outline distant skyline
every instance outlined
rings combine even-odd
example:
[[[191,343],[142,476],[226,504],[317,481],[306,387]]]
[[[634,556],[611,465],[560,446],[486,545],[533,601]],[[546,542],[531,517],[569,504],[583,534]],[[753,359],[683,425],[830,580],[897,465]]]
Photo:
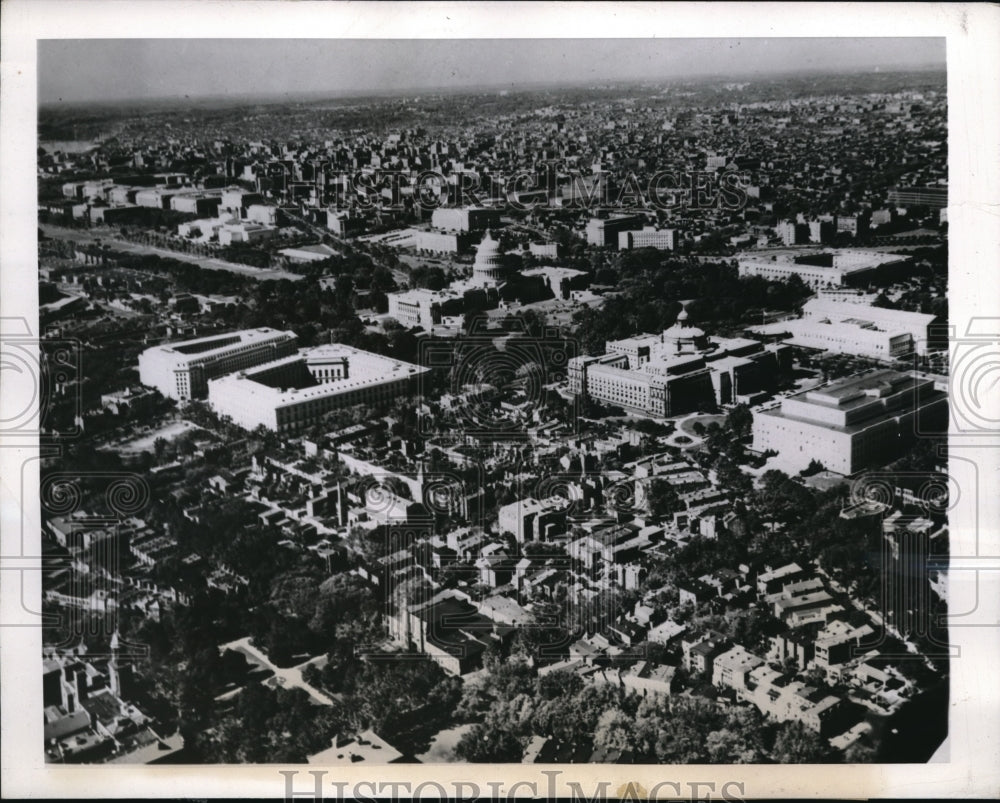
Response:
[[[116,39],[44,40],[38,41],[38,101],[43,104],[205,97],[377,93],[471,88],[483,86],[516,88],[527,85],[635,80],[665,80],[715,75],[750,78],[797,71],[807,72],[945,68],[945,38],[927,38],[489,39]]]

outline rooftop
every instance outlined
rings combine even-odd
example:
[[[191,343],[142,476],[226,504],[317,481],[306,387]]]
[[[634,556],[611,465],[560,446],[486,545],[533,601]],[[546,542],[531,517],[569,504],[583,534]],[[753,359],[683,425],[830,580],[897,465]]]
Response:
[[[177,353],[187,355],[207,355],[211,352],[217,352],[222,353],[234,346],[242,346],[271,340],[280,335],[286,335],[288,340],[296,337],[292,331],[281,331],[268,327],[262,327],[254,329],[244,330],[223,335],[216,335],[180,342],[163,344],[148,350],[169,353]]]
[[[333,344],[316,347],[233,374],[218,379],[210,380],[210,384],[228,383],[241,385],[245,392],[260,396],[269,395],[273,397],[272,402],[277,405],[292,404],[309,399],[338,395],[344,392],[415,376],[427,372],[428,368],[339,344]],[[303,387],[275,387],[257,377],[274,369],[299,363],[306,366],[333,360],[349,360],[349,377]]]

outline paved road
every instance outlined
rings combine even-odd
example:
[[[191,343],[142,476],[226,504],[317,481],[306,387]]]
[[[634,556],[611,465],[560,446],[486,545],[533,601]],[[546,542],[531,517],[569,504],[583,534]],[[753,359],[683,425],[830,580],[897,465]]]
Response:
[[[325,662],[325,656],[319,656],[294,667],[286,668],[280,668],[273,664],[265,654],[250,644],[250,637],[240,639],[220,646],[220,650],[232,649],[244,652],[273,672],[277,683],[285,688],[299,687],[306,691],[316,702],[326,705],[333,705],[333,700],[325,694],[306,683],[301,673],[307,665]]]
[[[261,269],[216,258],[194,255],[118,239],[110,229],[68,229],[47,224],[38,224],[45,235],[54,239],[69,240],[80,242],[101,240],[117,250],[138,254],[157,255],[195,264],[206,269],[227,271],[252,278],[260,281],[286,279],[297,281],[303,279],[301,275],[275,268]]]

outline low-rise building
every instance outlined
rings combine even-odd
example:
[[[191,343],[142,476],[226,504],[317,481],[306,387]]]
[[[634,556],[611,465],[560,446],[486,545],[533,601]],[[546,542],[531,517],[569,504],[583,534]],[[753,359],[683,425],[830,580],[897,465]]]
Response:
[[[748,651],[741,645],[737,645],[715,657],[712,670],[712,683],[718,688],[726,688],[738,690],[746,687],[746,683],[750,673],[755,668],[764,664],[764,660]]]

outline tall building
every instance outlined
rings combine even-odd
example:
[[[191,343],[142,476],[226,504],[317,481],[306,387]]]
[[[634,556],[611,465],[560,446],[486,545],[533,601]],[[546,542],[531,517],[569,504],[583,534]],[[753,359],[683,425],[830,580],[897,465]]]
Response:
[[[139,373],[142,384],[156,388],[165,396],[181,400],[203,398],[207,392],[207,382],[212,378],[272,361],[294,352],[296,343],[296,334],[264,327],[152,347],[139,355]]]
[[[882,607],[887,621],[901,633],[928,636],[932,630],[932,581],[934,573],[932,566],[933,542],[947,533],[946,526],[936,527],[932,520],[922,517],[906,516],[897,511],[883,521],[882,565]]]
[[[777,234],[785,245],[794,245],[808,242],[809,238],[809,228],[804,224],[789,220],[779,221],[776,227]]]
[[[346,406],[384,402],[413,392],[417,378],[429,369],[339,344],[333,344],[307,349],[300,353],[213,380],[208,385],[208,401],[218,414],[228,416],[238,425],[251,430],[261,426],[282,433],[293,433],[319,423],[327,412]]]
[[[933,381],[897,371],[883,369],[836,381],[828,385],[788,396],[774,407],[755,413],[753,427],[753,450],[760,452],[771,450],[777,452],[776,467],[795,473],[806,468],[816,458],[829,470],[845,475],[850,475],[867,468],[884,465],[898,457],[902,450],[913,442],[918,432],[944,431],[947,425],[948,411],[946,393],[935,389]]]

